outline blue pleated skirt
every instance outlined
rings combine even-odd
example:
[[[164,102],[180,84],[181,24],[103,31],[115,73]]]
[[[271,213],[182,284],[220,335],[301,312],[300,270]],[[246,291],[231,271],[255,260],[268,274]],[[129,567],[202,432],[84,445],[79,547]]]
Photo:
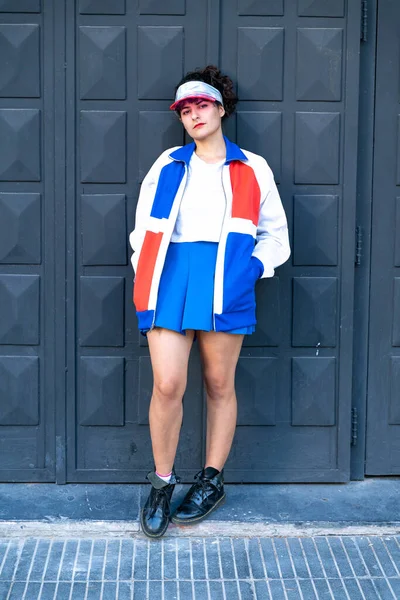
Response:
[[[186,329],[208,331],[213,330],[213,302],[215,269],[218,245],[216,242],[200,242],[190,242],[170,243],[168,249],[160,281],[155,317],[155,327],[161,327],[184,334]],[[229,330],[225,333],[240,334],[252,334],[255,330],[255,325]],[[143,330],[142,334],[146,334],[148,330]]]

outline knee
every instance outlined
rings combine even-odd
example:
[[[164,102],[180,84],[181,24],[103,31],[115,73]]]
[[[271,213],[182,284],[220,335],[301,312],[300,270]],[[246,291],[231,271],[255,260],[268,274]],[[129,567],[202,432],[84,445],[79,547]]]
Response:
[[[227,396],[232,394],[234,390],[234,383],[223,373],[210,371],[205,374],[205,384],[208,396],[212,401],[217,401],[225,399]]]
[[[154,395],[159,399],[163,401],[174,402],[172,401],[181,402],[183,395],[185,387],[185,382],[178,378],[170,376],[165,376],[154,381]]]

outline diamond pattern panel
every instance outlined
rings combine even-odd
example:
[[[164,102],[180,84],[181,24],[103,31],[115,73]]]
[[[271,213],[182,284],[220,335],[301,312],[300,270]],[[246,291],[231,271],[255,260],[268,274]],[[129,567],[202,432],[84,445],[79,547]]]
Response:
[[[257,357],[240,357],[238,363],[236,373],[236,389],[238,400],[238,417],[237,426],[252,425],[258,426],[265,425],[275,425],[275,403],[277,395],[277,359],[273,358]]]
[[[181,124],[172,111],[141,111],[139,114],[139,135],[141,151],[139,157],[139,175],[141,181],[153,163],[156,159],[166,148],[184,144],[184,131]],[[151,144],[145,142],[151,139]]]
[[[338,258],[338,196],[330,195],[294,195],[294,230],[293,265],[336,265]]]
[[[40,113],[38,109],[0,109],[0,181],[40,181]]]
[[[119,347],[124,345],[124,277],[88,276],[80,277],[81,284],[80,303],[80,346],[110,346]]]
[[[40,245],[41,235],[40,206],[40,194],[32,193],[6,193],[0,192],[0,263],[7,264],[40,264],[41,260],[41,249]]]
[[[335,386],[336,382],[335,369],[335,357],[297,357],[292,359],[292,426],[332,426],[336,425],[335,411]]]
[[[170,100],[173,96],[175,82],[179,81],[183,74],[183,40],[184,28],[180,27],[147,26],[138,28],[138,94],[140,99],[163,99]]]
[[[330,28],[299,28],[297,36],[296,93],[297,100],[320,101],[341,101],[341,92],[343,41],[343,30]]]
[[[81,111],[81,182],[90,182],[125,183],[126,179],[126,111]]]
[[[80,28],[80,91],[82,99],[126,99],[126,28],[121,26],[104,26],[100,27],[84,26]]]
[[[340,113],[304,112],[297,112],[296,117],[295,146],[295,183],[326,184],[339,184],[339,153],[340,119]]]
[[[336,347],[337,296],[337,277],[295,277],[293,281],[293,323],[292,342],[293,346],[320,347]]]
[[[0,0],[0,12],[10,12],[17,13],[21,12],[28,13],[36,13],[40,12],[41,6],[40,0]]]
[[[389,412],[389,425],[400,425],[400,357],[394,357],[392,356],[390,360],[390,389]]]
[[[266,159],[274,174],[275,180],[279,183],[281,175],[281,155],[282,133],[282,112],[253,111],[243,111],[237,113],[237,142],[241,147],[251,149],[251,151],[261,155]]]
[[[299,16],[324,17],[344,17],[344,0],[298,0],[298,12]]]
[[[400,266],[400,197],[395,198],[395,266]]]
[[[284,0],[238,0],[238,14],[246,16],[283,16],[284,12]]]
[[[100,14],[104,15],[111,14],[109,15],[118,14],[125,14],[125,0],[80,0],[80,14]]]
[[[126,233],[127,229],[126,216],[126,202],[124,194],[88,194],[81,196],[82,214],[82,264],[87,265],[125,265],[127,261]]]
[[[39,59],[40,55],[39,46],[39,25],[33,24],[0,24],[0,97],[40,97],[40,92]]]
[[[244,337],[244,346],[249,347],[274,347],[279,345],[281,338],[280,297],[279,282],[279,278],[275,276],[272,278],[264,279],[258,282],[256,286],[256,311],[257,325],[256,330],[252,335]]]
[[[17,356],[0,356],[0,426],[32,426],[39,425],[39,357]]]
[[[394,310],[393,313],[392,343],[393,346],[398,347],[400,346],[400,310]],[[395,277],[393,284],[393,307],[400,307],[400,277]]]
[[[81,426],[124,426],[124,357],[81,357],[81,389],[78,421]]]
[[[283,62],[284,28],[250,27],[239,27],[238,32],[238,93],[241,100],[282,100],[283,94]],[[249,64],[253,65],[251,70]]]
[[[0,304],[1,308],[0,331],[0,344],[34,345],[39,343],[39,276],[35,275],[9,274],[2,274],[0,277]]]
[[[170,0],[166,3],[165,0],[139,0],[139,9],[140,13],[145,15],[149,14],[160,15],[184,15],[186,11],[185,0]]]

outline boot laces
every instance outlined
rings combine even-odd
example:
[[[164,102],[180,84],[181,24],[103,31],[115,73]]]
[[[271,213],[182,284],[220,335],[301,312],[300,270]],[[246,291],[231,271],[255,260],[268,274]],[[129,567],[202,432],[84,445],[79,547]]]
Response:
[[[204,499],[207,494],[209,490],[209,485],[212,485],[210,481],[202,477],[203,471],[201,471],[195,475],[194,478],[197,482],[197,486],[200,487],[202,496],[202,500],[205,500]]]
[[[157,489],[154,488],[154,493],[153,500],[151,506],[151,516],[153,516],[158,508],[160,503],[162,502],[163,498],[165,498],[166,505],[165,514],[169,518],[171,511],[170,499],[166,491],[166,486],[165,488]]]

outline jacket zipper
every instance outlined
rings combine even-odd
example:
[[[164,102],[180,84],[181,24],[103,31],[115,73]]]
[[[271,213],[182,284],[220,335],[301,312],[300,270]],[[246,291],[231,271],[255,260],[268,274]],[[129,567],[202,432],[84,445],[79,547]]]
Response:
[[[225,210],[221,228],[219,237],[217,253],[217,258],[218,260],[219,245],[221,240],[222,234],[226,219],[227,207],[228,202],[227,201],[226,191],[225,190],[223,178],[224,168],[226,166],[226,162],[222,167],[221,172],[221,182],[225,200]],[[216,330],[215,313],[215,285],[214,287],[213,308],[213,328],[215,332]]]

